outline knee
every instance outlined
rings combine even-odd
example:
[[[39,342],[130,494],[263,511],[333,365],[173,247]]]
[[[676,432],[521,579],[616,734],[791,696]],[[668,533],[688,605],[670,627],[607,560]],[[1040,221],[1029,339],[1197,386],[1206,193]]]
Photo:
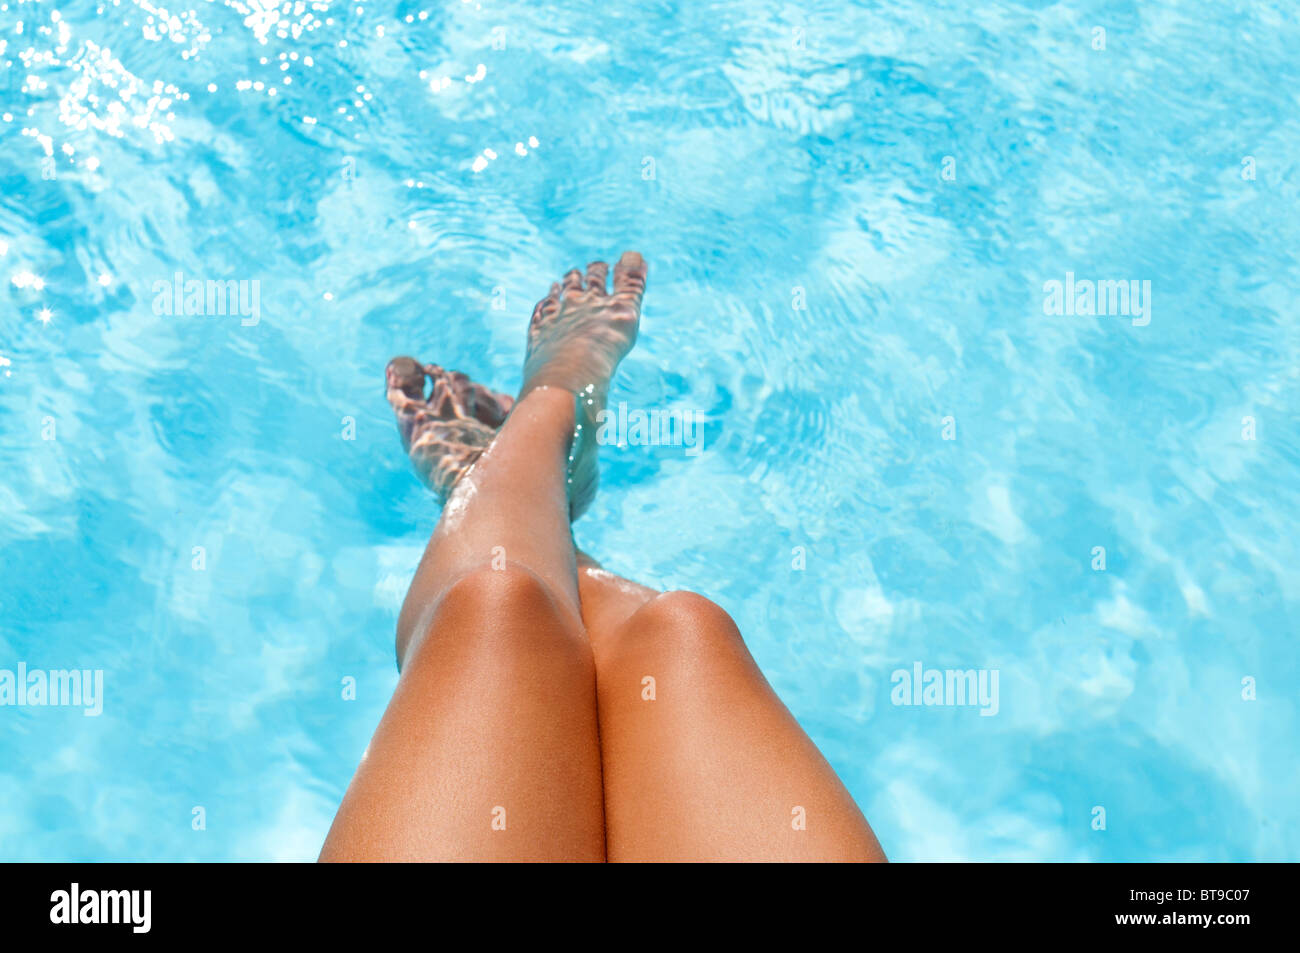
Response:
[[[721,648],[745,651],[743,639],[734,621],[726,611],[710,600],[696,593],[684,591],[674,591],[661,594],[651,599],[627,620],[622,627],[619,640],[622,648],[636,652],[647,650],[675,653],[694,653]]]
[[[507,563],[500,568],[480,568],[463,575],[444,592],[440,598],[437,614],[466,612],[538,619],[557,612],[558,605],[547,585],[533,571],[514,563]]]
[[[424,642],[431,634],[454,635],[467,648],[490,651],[503,646],[514,654],[535,647],[540,652],[563,654],[566,648],[575,649],[582,645],[581,631],[546,583],[530,570],[517,564],[508,563],[501,568],[480,568],[465,574],[442,593],[424,622],[398,634],[399,659],[405,658],[410,646]]]

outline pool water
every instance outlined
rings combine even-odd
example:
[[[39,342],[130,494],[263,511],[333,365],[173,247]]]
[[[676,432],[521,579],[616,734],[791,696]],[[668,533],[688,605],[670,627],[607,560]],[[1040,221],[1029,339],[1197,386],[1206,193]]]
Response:
[[[518,387],[526,321],[534,302],[567,267],[636,247],[652,267],[641,338],[616,382],[614,404],[703,415],[700,446],[604,446],[602,494],[576,528],[578,542],[613,570],[655,586],[701,590],[735,615],[765,673],[850,787],[894,860],[1300,860],[1299,678],[1300,388],[1300,27],[1288,2],[957,2],[363,3],[0,1],[0,669],[103,671],[102,713],[33,704],[0,706],[0,859],[312,859],[396,679],[392,639],[398,605],[438,511],[403,457],[381,384],[387,359],[408,352],[509,390]],[[901,680],[916,667],[997,675],[997,704],[916,704]]]

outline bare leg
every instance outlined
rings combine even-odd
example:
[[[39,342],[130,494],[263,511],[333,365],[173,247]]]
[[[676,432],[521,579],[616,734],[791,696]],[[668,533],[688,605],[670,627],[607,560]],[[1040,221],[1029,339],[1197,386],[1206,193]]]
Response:
[[[658,593],[591,566],[581,567],[580,589],[596,664],[606,817],[607,854],[610,861],[881,861],[886,859],[864,817],[835,773],[768,684],[749,653],[733,621],[721,608],[700,596],[684,592]]]
[[[604,860],[602,792],[591,653],[580,630],[541,579],[527,570],[508,565],[504,570],[480,569],[466,575],[445,592],[430,619],[428,634],[408,647],[397,689],[355,774],[321,853],[321,860]]]
[[[574,395],[558,389],[545,388],[533,390],[514,407],[501,431],[452,492],[415,575],[399,618],[398,635],[399,658],[404,654],[408,641],[427,631],[442,594],[458,579],[478,568],[509,563],[528,569],[543,581],[575,625],[580,621],[575,554],[570,528],[566,478],[567,460],[574,428]]]
[[[691,860],[882,860],[886,859],[861,813],[834,772],[767,683],[726,612],[700,596],[685,592],[661,593],[609,573],[580,552],[579,581],[583,613],[596,661],[608,852],[610,861]]]
[[[529,490],[530,460],[565,443],[553,435],[555,421],[574,427],[573,402],[537,398],[552,386],[604,399],[599,374],[618,360],[563,347],[562,335],[537,335],[571,303],[568,328],[617,346],[621,330],[599,322],[611,310],[635,321],[645,267],[627,256],[616,273],[613,309],[604,297],[604,268],[569,274],[535,312],[525,395],[511,420],[525,421],[494,444],[449,502],[448,513],[426,552],[398,626],[402,680],[322,852],[323,859],[456,857],[470,859],[597,858],[602,787],[610,859],[884,859],[878,845],[846,790],[762,677],[728,616],[707,600],[685,593],[660,594],[606,572],[548,532],[518,534],[538,505],[556,507],[555,480],[509,519],[488,505]],[[418,402],[402,379],[415,362],[398,367],[391,396],[418,471],[443,495],[490,440],[510,400],[432,368],[462,406],[451,421],[423,400],[423,369]],[[568,516],[580,512],[594,487],[594,461],[580,454],[569,486]],[[516,808],[493,804],[492,817],[505,823],[486,842],[476,819],[500,791]],[[602,786],[590,701],[592,678],[597,682],[605,778]],[[436,448],[447,435],[467,453],[450,457]],[[405,425],[431,412],[436,419],[432,430]],[[579,610],[590,637],[589,648],[574,621]],[[499,573],[481,566],[504,557]],[[577,386],[595,372],[597,388]],[[535,442],[525,435],[537,426],[544,435]]]
[[[568,275],[534,311],[523,393],[488,448],[455,483],[399,617],[397,645],[402,678],[346,794],[321,853],[322,860],[428,860],[432,859],[601,860],[605,856],[593,658],[580,619],[568,478],[577,393],[604,394],[613,371],[634,340],[645,268],[639,256],[625,255],[615,274],[615,294],[605,296],[603,264]],[[400,418],[420,415],[407,358],[389,368],[390,397]],[[414,456],[423,436],[402,433]],[[431,481],[443,470],[435,466],[421,471]]]
[[[646,276],[645,262],[631,251],[615,267],[612,293],[606,293],[606,263],[593,261],[585,274],[572,269],[536,307],[531,321],[522,395],[494,440],[455,485],[417,572],[399,618],[398,657],[413,634],[424,630],[444,588],[471,569],[508,560],[536,573],[577,621],[581,618],[570,520],[588,504],[596,486],[593,417],[603,407],[612,374],[635,340]],[[573,442],[576,426],[587,426],[589,439]]]

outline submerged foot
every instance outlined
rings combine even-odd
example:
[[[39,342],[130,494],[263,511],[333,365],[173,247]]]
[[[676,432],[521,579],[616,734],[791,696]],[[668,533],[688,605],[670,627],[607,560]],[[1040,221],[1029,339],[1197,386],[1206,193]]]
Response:
[[[612,291],[606,290],[608,264],[598,261],[590,264],[585,275],[574,268],[536,305],[530,322],[522,394],[540,386],[558,387],[576,394],[590,389],[607,390],[616,367],[635,342],[646,278],[646,264],[637,252],[626,252],[615,266]]]
[[[447,371],[436,365],[421,365],[411,357],[397,357],[386,368],[387,397],[395,411],[402,441],[421,480],[445,502],[455,485],[486,448],[504,421],[514,402],[509,396],[490,390],[458,372]]]
[[[612,290],[607,288],[608,264],[598,261],[590,264],[585,275],[576,269],[570,271],[535,308],[530,322],[521,398],[536,387],[555,387],[574,393],[577,400],[577,428],[569,465],[570,518],[578,518],[594,496],[598,479],[595,436],[596,416],[605,406],[612,377],[620,361],[630,350],[636,338],[647,271],[645,262],[637,252],[625,252],[614,269]]]
[[[606,290],[607,264],[592,262],[585,276],[574,269],[535,307],[529,329],[522,396],[539,387],[561,388],[576,395],[579,431],[572,448],[569,469],[570,516],[575,519],[590,506],[597,487],[595,417],[604,407],[613,373],[635,341],[647,269],[639,253],[627,252],[614,268],[613,290]],[[421,480],[445,502],[457,483],[490,444],[516,401],[473,381],[466,375],[398,356],[386,368],[387,397],[395,412],[402,441]]]

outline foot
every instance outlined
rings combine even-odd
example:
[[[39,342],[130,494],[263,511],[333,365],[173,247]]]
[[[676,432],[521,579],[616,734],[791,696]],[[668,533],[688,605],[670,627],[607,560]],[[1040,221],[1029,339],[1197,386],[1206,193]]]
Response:
[[[566,274],[561,283],[553,284],[547,297],[536,305],[530,323],[521,397],[538,386],[558,387],[576,394],[607,390],[616,367],[635,342],[646,278],[646,264],[637,252],[626,252],[615,267],[612,294],[606,287],[608,264],[597,261],[589,265],[585,276],[575,268]]]
[[[510,397],[477,384],[462,373],[447,371],[436,365],[422,365],[410,357],[397,357],[386,368],[387,396],[396,413],[400,436],[421,479],[444,503],[455,485],[474,463],[494,437],[515,402]],[[433,382],[426,398],[426,380]]]
[[[537,387],[559,388],[573,393],[577,399],[577,427],[569,462],[570,516],[575,520],[594,496],[598,479],[595,433],[597,415],[605,406],[612,377],[620,361],[630,350],[636,338],[647,271],[645,262],[637,252],[625,252],[614,268],[612,291],[606,288],[608,264],[598,261],[590,264],[585,275],[574,268],[535,307],[529,328],[521,398]]]

